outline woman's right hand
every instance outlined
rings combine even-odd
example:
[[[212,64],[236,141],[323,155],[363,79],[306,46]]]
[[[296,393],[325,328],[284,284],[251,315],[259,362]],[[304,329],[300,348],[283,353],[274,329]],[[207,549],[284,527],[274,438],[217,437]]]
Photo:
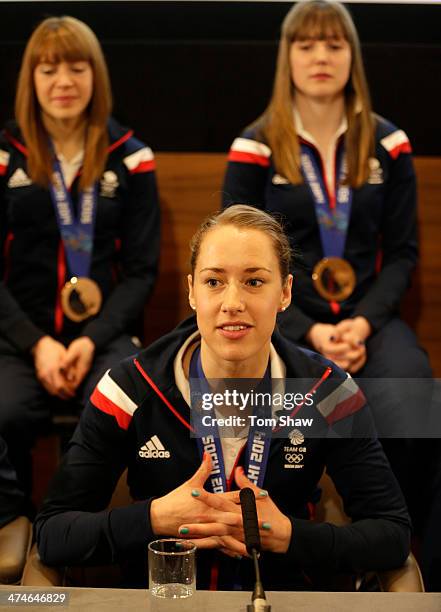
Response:
[[[48,335],[41,337],[32,348],[31,353],[33,357],[37,377],[39,381],[49,394],[56,396],[64,400],[72,398],[75,394],[75,390],[61,371],[63,361],[66,355],[66,350],[65,346]]]
[[[153,500],[150,507],[150,518],[152,529],[156,535],[186,537],[185,527],[180,530],[180,527],[197,523],[212,525],[212,529],[216,532],[216,524],[229,525],[228,531],[241,526],[242,522],[238,491],[220,494],[208,494],[203,487],[212,470],[211,456],[204,452],[204,457],[200,466],[193,476],[181,485],[164,496]],[[231,535],[227,535],[222,538],[206,534],[194,539],[195,545],[204,548],[229,548],[239,554],[244,554],[245,548],[243,543],[235,540]],[[204,496],[216,497],[216,504],[208,505],[204,500]]]

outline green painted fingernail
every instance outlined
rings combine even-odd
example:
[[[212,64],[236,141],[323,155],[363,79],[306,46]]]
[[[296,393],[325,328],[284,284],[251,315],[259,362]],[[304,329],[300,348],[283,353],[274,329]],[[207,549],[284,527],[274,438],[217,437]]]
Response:
[[[191,491],[191,495],[194,497],[198,497],[200,496],[200,492],[197,490],[195,489]]]
[[[271,528],[271,524],[267,522],[264,522],[262,525],[262,529],[266,530],[270,530]]]
[[[261,490],[258,494],[259,497],[266,497],[268,496],[268,492],[265,490]]]
[[[182,534],[188,534],[189,532],[189,528],[187,527],[183,527],[179,529],[179,533]]]
[[[180,542],[175,542],[175,547],[179,549],[182,547],[182,543]]]

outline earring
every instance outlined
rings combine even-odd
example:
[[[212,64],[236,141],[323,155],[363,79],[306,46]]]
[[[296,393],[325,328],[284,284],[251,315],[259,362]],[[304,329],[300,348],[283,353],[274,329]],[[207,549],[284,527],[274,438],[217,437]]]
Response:
[[[281,307],[281,311],[284,312],[286,310],[286,306],[282,306],[284,307]]]
[[[191,304],[190,303],[190,307],[195,311],[196,310],[196,306]]]

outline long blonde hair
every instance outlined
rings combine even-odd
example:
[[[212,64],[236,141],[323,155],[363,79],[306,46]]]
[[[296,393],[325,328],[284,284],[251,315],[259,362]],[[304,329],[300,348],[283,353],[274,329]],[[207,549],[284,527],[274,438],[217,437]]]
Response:
[[[374,125],[369,92],[364,70],[359,39],[353,22],[347,10],[339,3],[332,0],[306,0],[293,6],[285,18],[282,26],[273,91],[268,107],[255,124],[271,149],[276,170],[294,184],[302,183],[303,179],[300,168],[300,149],[293,116],[293,102],[295,90],[291,75],[290,50],[292,42],[310,37],[322,39],[334,36],[346,38],[350,46],[352,59],[350,77],[344,91],[348,129],[345,136],[345,141],[348,163],[347,184],[353,187],[359,187],[366,181],[368,174],[368,158],[374,154]],[[356,107],[361,104],[361,110]]]
[[[33,181],[47,187],[52,177],[52,155],[49,145],[47,133],[42,122],[41,111],[36,95],[34,83],[34,72],[37,65],[43,61],[49,61],[55,63],[63,61],[73,62],[78,61],[86,61],[90,63],[93,73],[93,94],[87,110],[87,126],[84,161],[80,182],[80,188],[90,186],[100,177],[104,169],[108,153],[107,121],[111,110],[112,100],[108,71],[100,45],[93,31],[84,23],[70,16],[46,18],[34,31],[26,46],[19,75],[15,103],[15,114],[28,151],[28,171]]]

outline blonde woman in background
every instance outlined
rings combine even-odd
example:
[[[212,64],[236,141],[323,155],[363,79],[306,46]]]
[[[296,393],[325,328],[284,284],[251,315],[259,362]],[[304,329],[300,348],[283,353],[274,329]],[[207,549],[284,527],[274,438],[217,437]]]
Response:
[[[400,319],[399,306],[418,258],[416,184],[409,140],[404,132],[389,121],[373,113],[356,29],[348,11],[342,4],[329,0],[307,0],[294,5],[283,22],[272,97],[264,113],[232,143],[223,190],[224,204],[245,203],[282,216],[293,247],[299,255],[296,267],[292,304],[279,318],[280,329],[287,338],[309,346],[357,377],[371,407],[388,457],[403,489],[416,527],[421,532],[430,498],[431,469],[439,452],[428,444],[417,445],[410,438],[415,430],[408,425],[418,414],[423,428],[427,402],[425,382],[411,387],[418,397],[412,405],[409,396],[409,385],[392,383],[395,378],[426,379],[431,377],[430,364],[413,331]]]

